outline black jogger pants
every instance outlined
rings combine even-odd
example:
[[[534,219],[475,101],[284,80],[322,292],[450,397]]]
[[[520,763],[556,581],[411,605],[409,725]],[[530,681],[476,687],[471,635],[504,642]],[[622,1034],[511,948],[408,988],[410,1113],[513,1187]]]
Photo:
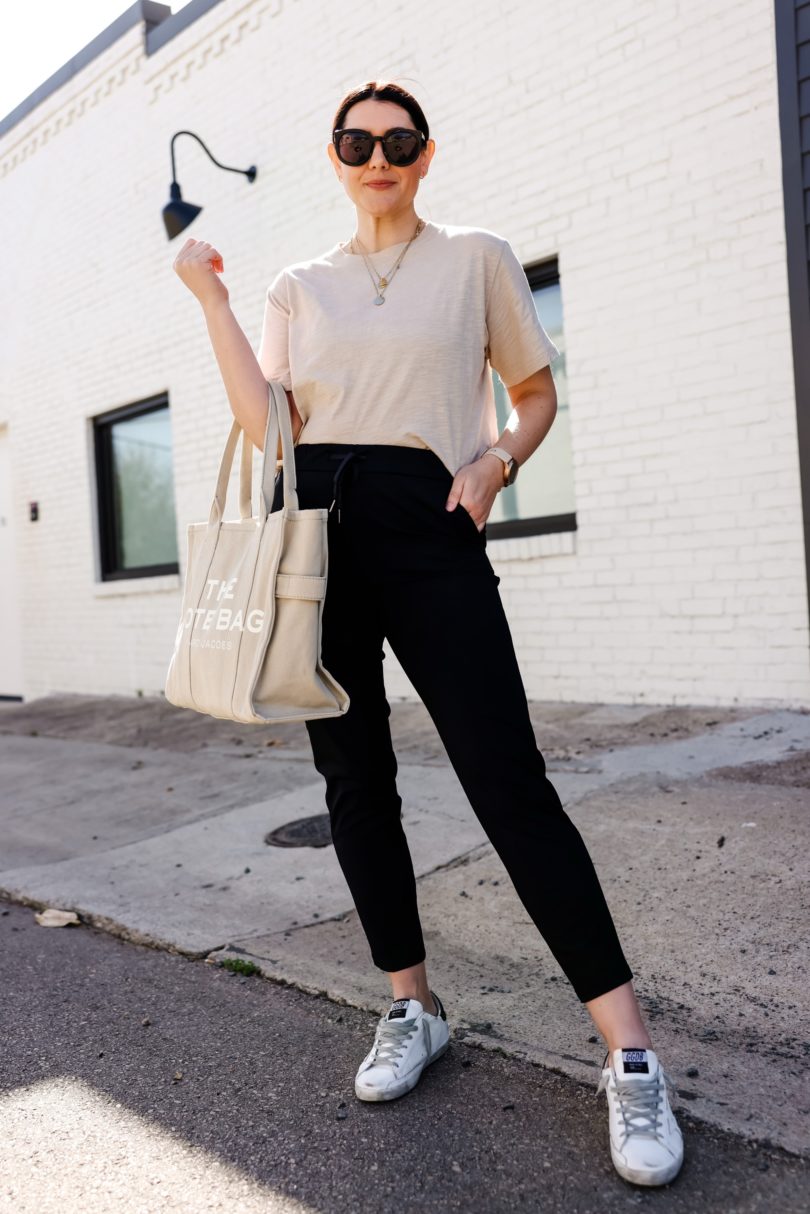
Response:
[[[412,860],[403,828],[383,675],[383,639],[387,640],[430,714],[470,804],[505,867],[519,897],[582,1002],[609,991],[632,977],[588,850],[548,777],[533,731],[526,696],[494,570],[486,553],[486,538],[463,506],[444,509],[453,477],[433,450],[384,444],[302,443],[294,448],[300,507],[333,506],[328,519],[329,566],[322,630],[322,657],[325,668],[345,687],[352,703],[344,716],[306,722],[316,768],[324,776],[333,843],[377,967],[391,973],[425,960]],[[282,506],[283,473],[278,473],[272,509]]]

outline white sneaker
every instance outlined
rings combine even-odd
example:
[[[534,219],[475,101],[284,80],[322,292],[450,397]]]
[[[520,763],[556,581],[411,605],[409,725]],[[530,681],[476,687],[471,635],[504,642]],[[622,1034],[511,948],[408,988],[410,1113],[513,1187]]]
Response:
[[[369,1101],[382,1101],[396,1098],[410,1090],[416,1085],[424,1068],[446,1051],[449,1044],[449,1029],[444,1008],[435,992],[431,992],[438,1010],[436,1015],[425,1011],[420,1001],[414,998],[397,999],[392,1002],[387,1013],[379,1019],[372,1047],[360,1065],[355,1078],[355,1094],[359,1099]]]
[[[673,1082],[660,1065],[653,1049],[615,1049],[606,1055],[597,1093],[606,1090],[609,1108],[610,1148],[614,1167],[624,1179],[640,1185],[663,1185],[673,1179],[680,1169],[683,1158],[683,1138],[669,1103],[667,1085],[675,1091]]]

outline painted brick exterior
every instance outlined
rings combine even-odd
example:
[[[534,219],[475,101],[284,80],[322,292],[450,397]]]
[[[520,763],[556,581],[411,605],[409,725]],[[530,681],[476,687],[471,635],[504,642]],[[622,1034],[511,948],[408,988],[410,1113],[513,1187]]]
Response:
[[[182,562],[187,521],[207,518],[218,461],[232,419],[200,308],[170,268],[180,240],[167,243],[160,216],[170,181],[169,139],[177,129],[192,128],[224,164],[259,167],[256,183],[216,170],[193,139],[176,141],[178,175],[185,198],[206,204],[188,234],[222,250],[232,307],[257,350],[265,287],[280,266],[320,252],[351,233],[355,215],[326,157],[332,115],[346,87],[389,75],[417,93],[438,146],[416,210],[433,221],[484,226],[507,236],[524,264],[559,256],[574,453],[577,533],[488,541],[530,699],[612,702],[802,704],[810,692],[808,624],[786,270],[772,4],[763,0],[556,4],[448,0],[391,7],[389,21],[369,21],[367,10],[293,0],[271,3],[224,0],[154,55],[145,56],[142,27],[134,27],[0,139],[2,210],[6,235],[0,412],[12,453],[14,515],[26,698],[52,691],[154,693],[162,690],[181,602],[177,576],[107,585],[99,581],[91,418],[114,407],[168,390],[172,416],[176,505]],[[385,663],[390,696],[413,694],[392,654]],[[40,502],[40,522],[27,520],[31,500]]]

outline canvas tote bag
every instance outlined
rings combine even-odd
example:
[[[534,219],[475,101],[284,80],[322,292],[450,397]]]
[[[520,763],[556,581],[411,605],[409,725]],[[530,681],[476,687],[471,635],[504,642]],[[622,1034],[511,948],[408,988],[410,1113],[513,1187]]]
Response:
[[[349,707],[349,695],[321,664],[321,628],[328,569],[327,508],[299,509],[290,413],[285,390],[279,381],[268,381],[268,415],[262,459],[258,517],[252,517],[252,473],[253,445],[235,418],[223,453],[208,521],[187,525],[187,561],[181,616],[165,683],[166,700],[179,707],[246,724],[302,720],[343,715]],[[242,437],[238,520],[223,520],[232,462],[240,433]],[[272,511],[279,431],[282,443],[284,496],[282,509]]]

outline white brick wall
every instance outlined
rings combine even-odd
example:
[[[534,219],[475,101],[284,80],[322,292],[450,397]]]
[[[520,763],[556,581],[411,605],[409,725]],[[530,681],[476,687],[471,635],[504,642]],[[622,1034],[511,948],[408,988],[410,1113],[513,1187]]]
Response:
[[[182,559],[187,521],[206,517],[230,413],[200,309],[170,268],[176,246],[166,241],[159,212],[168,196],[170,135],[191,127],[225,164],[259,167],[256,183],[216,170],[193,139],[177,140],[178,174],[185,198],[206,204],[190,233],[221,248],[234,311],[257,349],[265,287],[279,266],[323,250],[352,231],[354,214],[325,156],[332,114],[347,86],[389,73],[418,94],[438,149],[417,201],[418,212],[439,222],[483,225],[505,234],[525,263],[556,253],[561,269],[578,530],[575,534],[489,542],[530,698],[665,703],[803,703],[809,695],[808,626],[787,292],[772,7],[768,0],[582,3],[577,5],[412,0],[375,22],[361,6],[224,1],[151,58],[143,56],[141,28],[134,28],[0,140],[5,252],[1,349],[4,377],[0,422],[9,422],[20,572],[26,697],[54,690],[161,691],[179,609],[178,578],[101,585],[98,580],[90,418],[113,407],[168,389],[173,422],[176,502]],[[385,671],[391,698],[412,690],[390,653]],[[41,522],[27,521],[28,501],[40,501]]]

